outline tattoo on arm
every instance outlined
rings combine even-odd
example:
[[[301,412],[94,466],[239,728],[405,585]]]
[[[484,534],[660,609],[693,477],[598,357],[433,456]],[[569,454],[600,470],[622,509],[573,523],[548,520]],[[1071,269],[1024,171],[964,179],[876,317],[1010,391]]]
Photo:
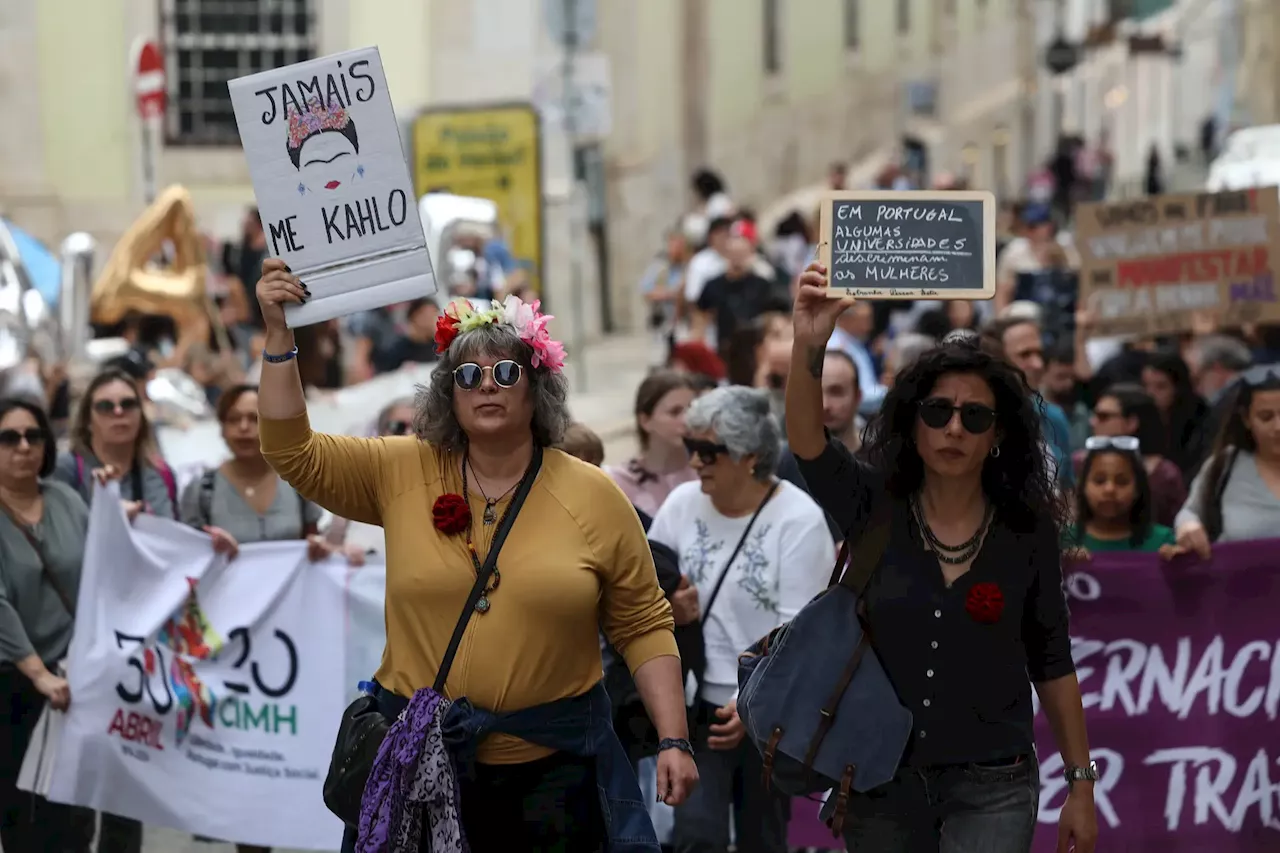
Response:
[[[807,352],[807,364],[810,375],[815,379],[821,380],[825,358],[826,348],[817,346],[810,346]]]

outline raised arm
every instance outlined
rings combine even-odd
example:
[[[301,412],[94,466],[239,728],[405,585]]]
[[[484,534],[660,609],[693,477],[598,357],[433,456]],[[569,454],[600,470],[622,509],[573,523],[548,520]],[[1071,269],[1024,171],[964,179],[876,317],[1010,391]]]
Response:
[[[290,303],[304,304],[311,296],[304,283],[291,273],[282,260],[271,258],[263,261],[263,275],[256,288],[266,330],[259,394],[260,438],[263,455],[283,479],[308,499],[342,517],[373,524],[381,524],[381,494],[384,488],[386,447],[384,441],[313,433],[307,417],[305,397],[296,357],[279,358],[293,353],[296,346],[293,332],[287,326],[283,307]]]

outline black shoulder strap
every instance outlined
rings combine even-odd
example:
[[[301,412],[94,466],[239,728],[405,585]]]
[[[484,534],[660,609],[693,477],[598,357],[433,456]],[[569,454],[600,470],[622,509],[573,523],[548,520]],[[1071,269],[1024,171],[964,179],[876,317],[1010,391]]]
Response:
[[[495,531],[493,539],[452,635],[433,685],[435,692],[442,694],[453,662],[468,624],[495,568],[499,553],[512,526],[530,491],[540,469],[543,453],[542,448],[535,444],[530,464],[513,497],[511,505]]]
[[[718,596],[732,564],[741,551],[757,519],[765,506],[780,486],[780,481],[775,481],[758,506],[725,564],[709,597],[705,606],[700,608],[700,621],[705,623],[708,615]]]
[[[208,526],[212,524],[211,516],[213,495],[215,487],[216,469],[211,469],[204,472],[201,476],[199,484],[198,501],[198,507],[203,525]]]
[[[145,497],[144,493],[142,464],[141,460],[135,459],[133,466],[130,471],[131,485],[133,493],[132,500],[145,503]]]
[[[893,501],[886,498],[881,500],[852,549],[848,540],[842,544],[829,583],[830,587],[838,583],[849,589],[861,598],[887,547],[892,523]]]

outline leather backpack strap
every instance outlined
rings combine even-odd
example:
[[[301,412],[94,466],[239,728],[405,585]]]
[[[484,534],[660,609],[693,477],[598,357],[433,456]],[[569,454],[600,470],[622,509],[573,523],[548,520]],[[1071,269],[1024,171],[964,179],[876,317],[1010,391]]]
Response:
[[[843,567],[838,559],[836,570],[844,572],[839,579],[839,583],[852,591],[861,599],[887,548],[892,526],[893,502],[886,499],[879,504],[851,550],[847,542],[842,546],[841,555],[849,554],[849,563]]]
[[[530,464],[513,497],[512,502],[496,530],[491,544],[453,632],[433,685],[435,692],[442,695],[453,662],[468,624],[495,568],[499,553],[511,528],[531,489],[542,463],[543,449],[535,444]]]

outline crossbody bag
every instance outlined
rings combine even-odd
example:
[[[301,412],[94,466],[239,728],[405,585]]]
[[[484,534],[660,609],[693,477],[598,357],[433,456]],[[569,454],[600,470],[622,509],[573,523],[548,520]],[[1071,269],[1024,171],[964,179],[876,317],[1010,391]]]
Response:
[[[677,629],[679,633],[678,640],[682,656],[686,654],[690,656],[689,670],[685,683],[686,704],[689,709],[697,708],[697,702],[705,676],[706,654],[704,627],[733,563],[741,551],[762,510],[779,488],[780,483],[776,481],[762,499],[721,571],[697,621]]]
[[[350,826],[358,826],[361,803],[371,770],[391,724],[381,712],[377,696],[366,693],[357,698],[343,713],[330,765],[323,787],[323,797],[326,807]],[[530,463],[512,499],[512,503],[496,528],[492,542],[457,622],[433,684],[433,690],[442,695],[453,662],[469,622],[495,570],[499,553],[531,489],[542,462],[542,448],[536,445]]]
[[[54,573],[47,560],[40,542],[35,536],[30,527],[20,521],[16,514],[5,504],[0,501],[0,508],[9,519],[15,528],[22,534],[36,554],[43,578],[47,581],[73,620],[75,616],[75,602],[61,581]]]

